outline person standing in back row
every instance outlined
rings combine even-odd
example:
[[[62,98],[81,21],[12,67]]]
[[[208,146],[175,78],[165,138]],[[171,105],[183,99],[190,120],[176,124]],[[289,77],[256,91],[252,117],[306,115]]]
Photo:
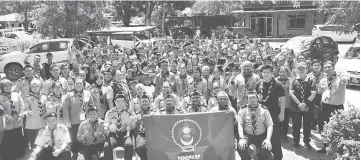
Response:
[[[55,63],[52,62],[53,58],[53,54],[49,52],[49,53],[46,54],[47,62],[46,62],[42,64],[44,68],[45,72],[45,78],[47,79],[44,79],[44,81],[50,78],[51,77],[50,68],[51,65]]]
[[[262,66],[261,70],[263,79],[257,82],[256,87],[257,94],[261,104],[265,105],[268,109],[270,113],[274,124],[273,128],[273,132],[271,140],[272,146],[272,151],[275,160],[281,160],[283,157],[281,145],[280,123],[279,122],[284,120],[285,98],[285,91],[282,83],[273,78],[273,66],[267,64]]]
[[[318,120],[319,132],[321,133],[323,131],[323,127],[325,123],[329,122],[329,118],[330,118],[332,113],[338,110],[342,110],[344,109],[345,97],[346,85],[348,84],[348,80],[344,77],[343,76],[336,73],[334,69],[334,63],[331,61],[326,61],[323,65],[324,73],[325,71],[326,75],[324,78],[320,80],[320,89],[322,93],[321,105],[319,113]],[[318,150],[319,153],[326,153],[326,144],[323,144],[322,150]]]

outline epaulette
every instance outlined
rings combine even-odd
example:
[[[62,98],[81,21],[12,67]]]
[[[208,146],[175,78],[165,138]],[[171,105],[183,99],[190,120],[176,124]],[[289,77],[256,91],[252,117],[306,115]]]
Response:
[[[175,109],[179,111],[181,111],[183,110],[177,107]]]
[[[166,110],[165,106],[164,108],[160,109],[160,111],[165,111]]]
[[[240,108],[242,109],[249,107],[247,106],[249,105],[245,105]]]
[[[141,114],[141,111],[138,111],[135,113],[136,115]]]
[[[260,106],[261,107],[265,109],[268,109],[265,105],[259,104]]]

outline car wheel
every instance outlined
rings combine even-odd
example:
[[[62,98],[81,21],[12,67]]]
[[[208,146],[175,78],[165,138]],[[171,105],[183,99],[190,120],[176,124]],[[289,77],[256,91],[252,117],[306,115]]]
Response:
[[[5,72],[7,79],[12,80],[10,81],[17,80],[23,76],[23,69],[20,64],[11,64],[5,68]]]

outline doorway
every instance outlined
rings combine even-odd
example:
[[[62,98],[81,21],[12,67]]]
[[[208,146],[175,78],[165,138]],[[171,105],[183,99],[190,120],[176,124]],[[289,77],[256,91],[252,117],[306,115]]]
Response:
[[[258,34],[262,37],[272,37],[273,31],[273,15],[271,14],[253,14],[255,15],[251,15],[250,22],[250,28],[252,29]]]

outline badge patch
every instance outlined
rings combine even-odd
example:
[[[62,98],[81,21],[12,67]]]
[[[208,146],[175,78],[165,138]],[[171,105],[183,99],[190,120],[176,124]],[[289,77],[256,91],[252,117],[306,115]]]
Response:
[[[179,146],[182,150],[182,152],[194,152],[194,149],[198,144],[201,140],[202,136],[202,132],[201,128],[198,123],[193,120],[189,119],[182,119],[175,123],[172,128],[172,138],[176,145]]]

